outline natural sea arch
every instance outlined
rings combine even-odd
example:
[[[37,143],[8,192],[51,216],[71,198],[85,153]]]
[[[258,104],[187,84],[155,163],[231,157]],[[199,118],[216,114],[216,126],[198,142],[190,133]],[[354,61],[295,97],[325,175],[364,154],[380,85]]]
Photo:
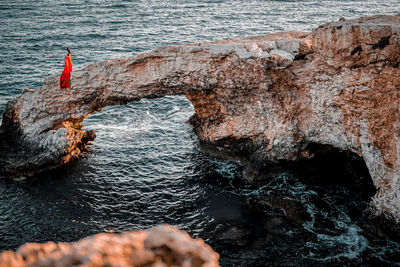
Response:
[[[194,106],[195,115],[191,120],[195,132],[201,142],[218,145],[225,144],[239,151],[249,151],[251,163],[270,161],[297,160],[314,156],[308,147],[314,143],[356,153],[364,160],[375,186],[379,190],[372,203],[378,213],[384,213],[397,219],[400,212],[400,163],[399,159],[400,135],[399,109],[400,93],[399,47],[400,16],[375,16],[354,20],[335,22],[323,25],[310,33],[290,32],[208,43],[202,43],[163,47],[128,58],[111,60],[94,64],[72,73],[71,78],[72,89],[59,89],[59,75],[47,78],[42,87],[24,93],[7,105],[1,128],[3,150],[12,152],[1,156],[1,174],[16,175],[66,163],[79,156],[88,142],[94,138],[94,133],[82,130],[81,122],[90,114],[110,105],[120,105],[146,98],[157,98],[169,95],[185,95]]]

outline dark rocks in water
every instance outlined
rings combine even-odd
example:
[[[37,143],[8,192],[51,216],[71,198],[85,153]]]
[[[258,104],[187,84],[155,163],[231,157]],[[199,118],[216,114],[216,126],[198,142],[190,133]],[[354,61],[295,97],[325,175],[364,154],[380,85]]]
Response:
[[[375,240],[379,239],[388,240],[393,240],[400,243],[400,224],[393,224],[393,222],[384,216],[375,216],[367,211],[362,214],[362,216],[358,217],[357,221],[358,221],[360,226],[363,230],[363,234],[370,240]]]
[[[306,240],[312,240],[312,236],[308,233],[302,230],[301,224],[294,224],[292,219],[284,216],[283,210],[279,207],[271,208],[270,204],[263,206],[264,203],[259,203],[255,200],[244,204],[245,215],[242,221],[226,221],[214,222],[206,227],[200,235],[220,254],[229,257],[229,264],[236,264],[251,263],[250,266],[261,266],[278,264],[287,265],[296,258],[296,262],[303,262],[302,255]],[[233,257],[228,252],[235,251],[240,257]],[[291,206],[286,203],[282,206]],[[275,213],[275,217],[270,215]],[[293,230],[293,234],[288,233]],[[224,261],[220,263],[224,266]],[[288,263],[289,258],[291,259]]]
[[[217,242],[225,247],[233,247],[234,249],[240,247],[247,246],[251,243],[254,236],[250,226],[243,223],[236,222],[227,222],[224,224],[218,224],[214,230],[213,233],[212,239],[217,241]]]
[[[274,196],[261,194],[258,196],[248,197],[250,198],[246,199],[247,207],[252,209],[253,213],[255,211],[260,212],[264,214],[264,216],[272,217],[274,219],[266,221],[265,230],[269,230],[270,228],[282,224],[281,218],[285,218],[295,225],[301,225],[306,221],[310,219],[310,217],[306,209],[301,202],[291,199],[285,199],[284,196]]]

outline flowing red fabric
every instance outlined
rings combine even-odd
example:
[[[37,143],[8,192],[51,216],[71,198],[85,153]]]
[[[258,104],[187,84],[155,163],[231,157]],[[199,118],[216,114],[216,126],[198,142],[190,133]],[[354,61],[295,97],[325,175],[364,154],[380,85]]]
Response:
[[[60,78],[60,87],[63,88],[70,88],[70,73],[72,70],[72,61],[70,56],[68,54],[65,58],[65,65],[64,70]]]

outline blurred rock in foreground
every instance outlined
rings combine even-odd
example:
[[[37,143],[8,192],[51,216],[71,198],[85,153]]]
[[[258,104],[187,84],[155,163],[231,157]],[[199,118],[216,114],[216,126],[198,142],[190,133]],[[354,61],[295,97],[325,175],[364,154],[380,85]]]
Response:
[[[164,225],[148,230],[136,232],[132,231],[119,234],[107,233],[103,233],[88,237],[74,243],[61,243],[48,242],[43,244],[33,243],[27,243],[19,247],[16,252],[10,251],[6,251],[0,254],[0,266],[111,266],[152,266],[156,267],[171,266],[201,266],[208,267],[219,266],[218,261],[219,257],[218,253],[214,252],[210,246],[204,243],[202,239],[192,239],[188,234],[170,226]]]

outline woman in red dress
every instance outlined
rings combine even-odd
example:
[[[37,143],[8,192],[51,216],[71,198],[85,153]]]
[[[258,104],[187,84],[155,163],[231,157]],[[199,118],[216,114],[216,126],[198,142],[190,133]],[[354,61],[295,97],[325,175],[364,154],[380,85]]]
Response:
[[[70,72],[72,71],[72,67],[71,52],[69,48],[67,48],[67,52],[68,52],[65,58],[65,65],[64,70],[60,78],[60,87],[63,88],[70,88]]]

